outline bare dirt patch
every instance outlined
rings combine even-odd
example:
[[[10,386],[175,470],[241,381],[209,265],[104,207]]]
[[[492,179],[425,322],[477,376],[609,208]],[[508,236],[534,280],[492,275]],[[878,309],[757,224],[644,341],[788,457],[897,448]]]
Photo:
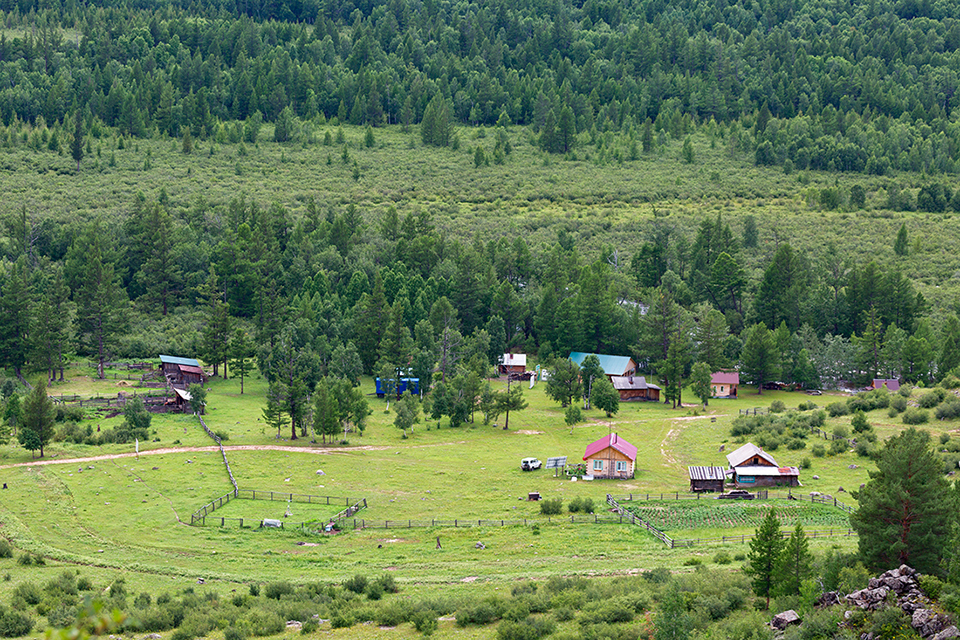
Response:
[[[470,583],[474,582],[479,579],[479,576],[471,576],[463,578],[459,581],[465,583]]]
[[[530,430],[519,430],[514,432],[517,434],[522,435],[542,435],[543,433],[542,431]]]

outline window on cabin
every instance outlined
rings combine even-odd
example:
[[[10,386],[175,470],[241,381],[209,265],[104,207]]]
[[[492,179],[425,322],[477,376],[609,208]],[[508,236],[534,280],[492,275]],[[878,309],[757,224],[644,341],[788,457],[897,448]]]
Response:
[[[603,461],[601,460],[594,460],[593,463],[593,470],[596,471],[602,471],[603,469]]]
[[[617,461],[616,464],[616,471],[619,472],[626,472],[627,470],[627,465],[625,461]]]

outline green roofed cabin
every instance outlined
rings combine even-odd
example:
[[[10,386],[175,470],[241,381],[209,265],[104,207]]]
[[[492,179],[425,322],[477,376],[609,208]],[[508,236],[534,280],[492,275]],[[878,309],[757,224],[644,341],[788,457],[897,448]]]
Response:
[[[605,375],[609,378],[616,376],[632,376],[636,373],[637,367],[636,363],[629,356],[620,356],[603,354],[576,352],[572,352],[569,357],[577,366],[582,366],[583,360],[590,355],[596,355],[599,359],[601,368],[604,370]]]
[[[171,386],[175,388],[184,389],[191,384],[203,384],[207,382],[207,377],[200,364],[196,359],[187,358],[164,355],[160,355],[161,367],[161,371]]]

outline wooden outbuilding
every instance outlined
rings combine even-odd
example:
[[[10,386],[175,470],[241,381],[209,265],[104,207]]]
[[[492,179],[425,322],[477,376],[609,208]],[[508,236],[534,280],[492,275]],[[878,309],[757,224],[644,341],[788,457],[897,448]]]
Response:
[[[647,382],[643,376],[614,376],[610,378],[613,385],[617,391],[621,401],[651,401],[655,402],[659,401],[661,389],[656,385]]]
[[[688,469],[690,481],[690,491],[695,492],[723,492],[726,473],[724,467],[714,466],[690,466]]]
[[[714,372],[711,377],[711,397],[716,398],[729,398],[733,399],[737,398],[739,379],[739,372]]]
[[[616,434],[612,433],[588,445],[583,458],[587,466],[587,473],[595,478],[612,479],[630,479],[634,477],[637,448]]]
[[[635,374],[637,370],[637,366],[633,359],[627,356],[578,352],[572,352],[569,357],[577,366],[582,366],[583,361],[587,356],[594,355],[598,357],[601,367],[606,375],[610,378],[617,376],[631,376]]]
[[[795,467],[780,467],[772,455],[751,443],[748,443],[726,456],[729,464],[734,483],[737,488],[745,488],[779,486],[800,486],[799,479],[799,469]]]
[[[526,354],[522,354],[504,353],[501,358],[498,367],[499,374],[514,374],[526,372]]]
[[[160,355],[161,365],[161,371],[171,386],[183,389],[192,384],[206,384],[207,377],[198,361],[194,359],[164,355]]]

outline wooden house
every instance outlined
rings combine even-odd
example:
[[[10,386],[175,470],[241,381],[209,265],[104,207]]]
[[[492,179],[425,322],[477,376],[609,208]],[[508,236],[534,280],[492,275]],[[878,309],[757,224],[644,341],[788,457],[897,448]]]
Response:
[[[526,372],[526,354],[519,354],[505,353],[501,358],[498,367],[499,374],[517,374]]]
[[[611,381],[618,393],[621,401],[651,401],[655,402],[659,401],[661,389],[656,385],[646,382],[645,377],[629,375],[631,376],[615,376],[611,377]]]
[[[901,385],[899,379],[873,379],[872,386],[873,389],[881,389],[886,388],[888,391],[893,392],[899,391]]]
[[[707,491],[716,492],[723,492],[726,473],[723,467],[715,466],[690,466],[688,469],[690,481],[690,491],[695,492],[703,492]]]
[[[601,354],[578,352],[572,352],[569,357],[577,366],[582,366],[583,360],[590,355],[594,355],[598,357],[601,367],[606,375],[610,378],[617,376],[631,376],[635,374],[637,370],[637,366],[633,359],[627,356],[618,356],[605,354]]]
[[[739,379],[739,372],[714,372],[711,377],[711,397],[716,398],[737,398]]]
[[[745,488],[779,486],[799,486],[799,469],[795,467],[780,467],[772,456],[752,443],[748,443],[726,456],[728,461],[735,486],[739,488]]]
[[[587,472],[595,478],[616,479],[630,479],[634,477],[637,448],[614,433],[597,440],[587,446],[583,459],[587,466]]]
[[[203,384],[207,382],[207,377],[198,361],[194,359],[164,355],[160,355],[162,373],[172,387],[184,389],[191,384]]]

